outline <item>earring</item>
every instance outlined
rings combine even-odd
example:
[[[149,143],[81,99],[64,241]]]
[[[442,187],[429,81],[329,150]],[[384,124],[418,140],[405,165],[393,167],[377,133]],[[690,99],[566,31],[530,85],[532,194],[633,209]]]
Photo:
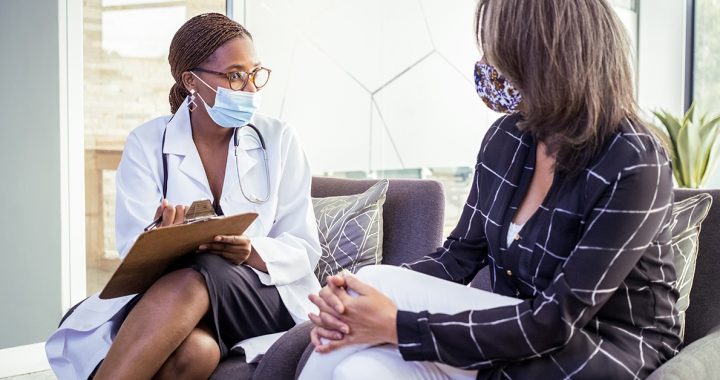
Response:
[[[195,90],[193,89],[190,90],[189,107],[189,111],[192,112],[197,108],[197,104],[195,102]]]

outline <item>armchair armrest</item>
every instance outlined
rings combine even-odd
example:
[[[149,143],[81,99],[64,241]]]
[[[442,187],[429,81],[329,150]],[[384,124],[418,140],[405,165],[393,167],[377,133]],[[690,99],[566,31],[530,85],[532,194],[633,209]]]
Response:
[[[260,361],[252,378],[257,379],[294,380],[296,368],[299,361],[305,350],[310,343],[310,332],[313,326],[311,322],[306,322],[295,326],[287,332],[271,346]]]
[[[647,380],[676,380],[699,379],[707,379],[715,377],[720,371],[720,333],[720,324],[704,337],[683,348],[679,354],[664,364],[649,376]]]

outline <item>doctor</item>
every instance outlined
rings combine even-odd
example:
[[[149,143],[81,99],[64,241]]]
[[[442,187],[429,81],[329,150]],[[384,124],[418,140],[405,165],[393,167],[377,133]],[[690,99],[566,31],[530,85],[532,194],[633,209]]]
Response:
[[[117,174],[117,243],[123,258],[147,224],[161,217],[158,229],[182,222],[186,206],[198,199],[211,199],[217,214],[259,213],[259,217],[242,236],[216,236],[213,241],[198,246],[197,253],[161,278],[144,294],[101,301],[95,294],[70,313],[47,342],[46,349],[51,366],[60,379],[146,379],[154,378],[207,379],[235,343],[252,337],[286,331],[316,308],[306,298],[321,289],[313,271],[321,254],[310,196],[311,174],[303,152],[291,128],[281,122],[255,113],[271,71],[260,64],[249,31],[225,16],[213,13],[196,16],[185,23],[176,33],[170,47],[169,62],[175,82],[169,95],[172,115],[155,119],[137,128],[129,135]]]

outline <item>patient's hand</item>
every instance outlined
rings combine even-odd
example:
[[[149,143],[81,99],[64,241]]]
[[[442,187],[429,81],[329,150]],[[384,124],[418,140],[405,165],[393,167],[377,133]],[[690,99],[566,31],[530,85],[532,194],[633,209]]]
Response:
[[[332,285],[336,287],[330,295],[330,291],[321,292],[321,297],[311,296],[311,300],[321,309],[320,315],[310,314],[310,318],[316,326],[311,335],[317,352],[328,352],[347,345],[356,344],[398,344],[396,324],[397,307],[389,298],[374,288],[364,283],[353,275],[347,275],[342,278],[345,287],[355,292],[358,296],[351,296],[344,288],[340,288],[336,286],[342,282],[334,279]],[[319,339],[320,334],[328,331],[337,333],[333,325],[327,322],[333,319],[320,316],[326,311],[331,316],[349,327],[341,339],[330,338],[324,342]],[[338,297],[341,307],[335,302],[334,297]]]
[[[310,294],[309,298],[319,309],[319,315],[309,314],[310,319],[317,325],[311,332],[311,340],[317,346],[322,345],[321,338],[329,340],[339,340],[349,333],[350,329],[348,325],[342,321],[340,316],[344,310],[344,306],[339,298],[341,294],[346,294],[344,277],[339,276],[327,276],[326,286],[320,290],[319,295]]]

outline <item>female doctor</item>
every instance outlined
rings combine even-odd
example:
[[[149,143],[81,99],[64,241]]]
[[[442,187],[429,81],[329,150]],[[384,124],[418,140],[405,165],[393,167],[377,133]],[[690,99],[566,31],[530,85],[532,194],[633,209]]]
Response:
[[[172,115],[155,119],[137,128],[129,135],[117,174],[117,242],[123,258],[146,225],[161,217],[160,228],[183,222],[186,205],[203,198],[211,199],[217,214],[259,213],[258,218],[242,236],[216,236],[213,241],[198,246],[197,253],[162,277],[146,293],[103,301],[95,294],[77,307],[48,340],[46,349],[51,366],[60,379],[147,379],[154,378],[207,379],[235,343],[249,338],[287,330],[316,308],[306,298],[321,289],[312,271],[321,254],[310,196],[311,173],[298,141],[287,124],[255,113],[260,101],[261,89],[268,81],[270,70],[260,66],[249,31],[224,15],[212,13],[191,18],[176,33],[170,46],[169,61],[175,82],[169,94]]]

